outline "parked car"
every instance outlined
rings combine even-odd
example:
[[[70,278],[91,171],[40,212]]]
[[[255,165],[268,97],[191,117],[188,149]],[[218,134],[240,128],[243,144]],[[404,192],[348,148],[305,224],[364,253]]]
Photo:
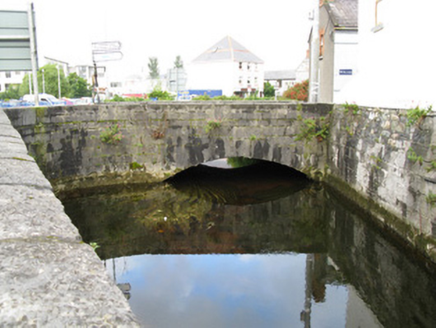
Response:
[[[39,94],[39,104],[43,106],[50,106],[65,105],[66,103],[65,101],[57,99],[57,98],[52,95],[44,93],[40,93],[42,94]],[[27,94],[22,97],[22,100],[25,102],[34,104],[35,103],[35,99],[34,95],[28,94]]]

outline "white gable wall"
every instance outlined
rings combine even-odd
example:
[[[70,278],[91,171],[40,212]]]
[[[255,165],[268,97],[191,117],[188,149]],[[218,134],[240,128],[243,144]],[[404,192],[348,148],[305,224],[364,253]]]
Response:
[[[334,79],[333,102],[337,102],[337,99],[341,97],[341,92],[345,85],[351,81],[355,75],[357,71],[358,43],[358,38],[357,31],[335,30],[335,42],[334,50],[335,54],[334,59]],[[352,75],[347,75],[349,71]],[[344,72],[346,69],[347,73]]]
[[[213,62],[198,62],[192,63],[188,66],[187,71],[188,78],[187,83],[187,89],[209,89],[222,90],[224,96],[232,96],[236,91],[251,88],[263,93],[264,73],[263,64],[250,63],[250,69],[247,68],[247,63],[243,63],[241,70],[239,67],[239,62],[231,61],[217,61]]]
[[[436,110],[436,93],[434,89],[434,79],[436,72],[436,62],[432,59],[434,43],[432,37],[431,27],[436,6],[435,0],[422,0],[412,2],[408,0],[383,0],[379,2],[377,10],[378,28],[376,28],[375,16],[376,0],[359,1],[359,39],[358,74],[344,89],[339,102],[354,102],[360,105],[370,106],[409,108],[419,106],[423,108],[432,104]]]
[[[236,79],[234,76],[234,62],[224,62],[215,62],[211,63],[209,62],[193,63],[188,66],[187,73],[188,78],[187,81],[187,89],[207,89],[222,90],[223,94],[227,95],[232,92]]]

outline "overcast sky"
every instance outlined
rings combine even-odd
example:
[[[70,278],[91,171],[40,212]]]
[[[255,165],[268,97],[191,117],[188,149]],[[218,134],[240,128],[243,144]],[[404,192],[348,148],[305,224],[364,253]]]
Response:
[[[45,56],[76,64],[92,64],[91,42],[119,40],[122,44],[123,60],[109,63],[130,73],[140,73],[142,69],[148,72],[147,64],[149,57],[157,57],[161,73],[172,67],[177,54],[187,64],[224,37],[229,35],[264,61],[266,70],[287,69],[295,69],[304,58],[308,47],[308,40],[311,24],[308,15],[312,8],[313,0],[222,0],[218,1],[192,0],[129,0],[119,1],[97,0],[33,0],[35,8],[40,65],[45,63],[41,60]],[[26,8],[27,0],[1,0],[0,9],[19,9]]]

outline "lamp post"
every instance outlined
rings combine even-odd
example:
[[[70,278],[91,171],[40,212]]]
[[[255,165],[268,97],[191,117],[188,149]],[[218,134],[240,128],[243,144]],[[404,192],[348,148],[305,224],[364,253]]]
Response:
[[[61,99],[61,87],[60,78],[60,74],[59,65],[57,65],[58,77],[58,99]]]
[[[314,7],[312,19],[313,19],[312,31],[311,40],[310,68],[309,83],[309,102],[315,103],[318,101],[319,89],[319,46],[320,42],[319,37],[319,0],[312,0],[314,3]]]
[[[32,95],[32,80],[31,82],[32,78],[32,73],[29,73],[29,80],[28,78],[29,82],[29,94]]]
[[[43,93],[45,93],[45,80],[44,69],[42,69],[42,81]]]

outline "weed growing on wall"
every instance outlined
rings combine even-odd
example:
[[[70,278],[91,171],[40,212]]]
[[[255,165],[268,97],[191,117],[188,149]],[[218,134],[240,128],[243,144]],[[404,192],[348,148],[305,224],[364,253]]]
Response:
[[[300,133],[298,133],[295,140],[299,141],[300,140],[304,140],[309,141],[314,138],[320,142],[324,140],[328,137],[330,125],[327,119],[323,116],[318,119],[312,118],[303,119],[300,115],[297,119],[303,123],[300,129]]]
[[[410,147],[407,152],[407,158],[414,163],[418,162],[421,166],[423,164],[423,160],[422,156],[418,156],[414,150]]]
[[[431,191],[427,194],[426,199],[427,203],[431,205],[432,208],[436,203],[436,194],[433,194]]]
[[[205,131],[206,133],[210,133],[212,131],[220,128],[221,126],[221,122],[217,120],[209,120],[211,121],[207,121],[207,123],[205,127]]]
[[[122,133],[118,124],[113,124],[112,126],[108,127],[103,131],[100,134],[100,140],[105,143],[110,144],[117,144],[121,141],[123,137]]]
[[[418,128],[422,122],[425,118],[432,110],[432,106],[430,106],[426,109],[421,109],[418,107],[411,109],[407,111],[407,126],[409,127],[416,124]]]
[[[356,115],[360,113],[360,109],[358,105],[354,104],[345,103],[344,105],[343,105],[345,109],[344,112],[347,113],[352,112],[353,115]]]

